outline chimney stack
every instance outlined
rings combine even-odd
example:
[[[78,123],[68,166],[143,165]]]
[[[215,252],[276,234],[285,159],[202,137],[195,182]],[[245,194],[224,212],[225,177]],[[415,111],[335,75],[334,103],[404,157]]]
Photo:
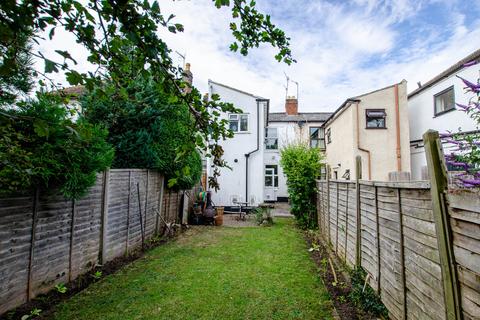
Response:
[[[285,108],[287,115],[297,115],[298,113],[298,101],[296,97],[290,96],[286,98],[285,107]]]
[[[186,63],[184,72],[183,73],[183,81],[187,83],[188,85],[188,86],[184,88],[185,93],[190,93],[192,89],[191,88],[193,81],[193,75],[191,71],[190,70],[190,63]]]

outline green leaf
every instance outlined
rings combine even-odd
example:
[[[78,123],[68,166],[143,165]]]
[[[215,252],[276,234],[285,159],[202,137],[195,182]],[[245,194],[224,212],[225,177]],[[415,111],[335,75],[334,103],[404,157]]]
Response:
[[[50,60],[45,58],[44,60],[45,64],[44,70],[46,74],[47,73],[58,72],[58,69],[56,65],[53,61]]]
[[[49,133],[49,128],[47,122],[41,119],[35,119],[33,123],[34,128],[34,132],[40,137],[48,137]]]

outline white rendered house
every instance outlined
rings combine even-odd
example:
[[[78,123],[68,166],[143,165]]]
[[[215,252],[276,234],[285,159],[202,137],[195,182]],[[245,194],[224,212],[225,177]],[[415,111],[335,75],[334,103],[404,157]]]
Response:
[[[268,122],[268,126],[265,132],[265,139],[264,164],[265,168],[264,189],[263,193],[265,201],[288,201],[288,196],[286,178],[280,165],[280,150],[289,144],[300,142],[308,144],[311,147],[317,147],[324,151],[325,147],[325,137],[322,125],[331,114],[323,112],[309,113],[298,113],[298,100],[292,97],[286,98],[285,112],[269,113]]]
[[[264,168],[263,164],[264,150],[264,139],[269,107],[269,100],[213,81],[209,80],[209,95],[218,94],[222,101],[233,103],[235,107],[242,109],[243,113],[239,114],[223,114],[222,117],[229,120],[229,127],[234,133],[234,137],[220,142],[224,150],[224,158],[231,168],[221,168],[218,180],[220,188],[218,191],[211,190],[212,194],[212,200],[215,205],[227,207],[236,206],[240,202],[244,202],[251,206],[256,206],[264,201],[263,196],[263,182]],[[207,172],[209,176],[213,174],[211,166],[207,158]]]
[[[412,92],[408,96],[409,121],[410,133],[411,169],[413,180],[424,180],[428,179],[428,173],[426,164],[425,151],[422,136],[427,130],[432,129],[444,133],[450,132],[455,133],[460,131],[465,132],[477,131],[479,129],[474,121],[455,104],[457,103],[467,105],[472,94],[465,94],[464,88],[465,86],[459,76],[472,82],[476,82],[479,74],[479,66],[468,67],[464,67],[464,64],[471,61],[480,59],[480,50],[477,50],[441,73]],[[443,144],[444,152],[448,153],[451,145]]]

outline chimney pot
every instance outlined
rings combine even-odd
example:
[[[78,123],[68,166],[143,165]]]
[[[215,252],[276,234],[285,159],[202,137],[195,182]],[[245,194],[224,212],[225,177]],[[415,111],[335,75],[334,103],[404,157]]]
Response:
[[[285,103],[285,110],[288,116],[289,115],[297,115],[298,113],[298,101],[296,97],[292,96],[288,96]]]

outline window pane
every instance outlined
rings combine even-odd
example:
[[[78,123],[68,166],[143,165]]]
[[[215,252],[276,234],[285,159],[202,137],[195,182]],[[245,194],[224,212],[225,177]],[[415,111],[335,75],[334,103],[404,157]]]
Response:
[[[318,140],[318,147],[321,149],[325,149],[325,139],[320,139],[322,140]]]
[[[435,97],[435,113],[439,113],[450,110],[454,108],[455,108],[454,93],[453,87],[447,91]]]
[[[277,128],[266,128],[266,129],[265,133],[266,137],[271,138],[276,138],[277,136]]]
[[[383,118],[367,118],[367,128],[384,128],[385,126],[385,119]]]
[[[278,187],[278,176],[275,176],[274,179],[274,187]]]
[[[314,139],[319,137],[319,129],[321,128],[315,127],[311,127],[310,130],[310,136],[313,140]]]
[[[279,149],[278,148],[278,139],[276,138],[266,138],[265,141],[266,149],[273,150]]]
[[[230,120],[229,125],[229,129],[235,132],[238,132],[238,120]]]
[[[311,139],[310,142],[310,146],[311,148],[315,148],[318,147],[318,140],[316,139]]]
[[[272,187],[270,186],[272,186],[273,179],[272,181],[272,176],[265,176],[265,186],[269,187],[268,186]]]
[[[246,115],[241,115],[240,118],[240,131],[248,131],[248,116]]]

